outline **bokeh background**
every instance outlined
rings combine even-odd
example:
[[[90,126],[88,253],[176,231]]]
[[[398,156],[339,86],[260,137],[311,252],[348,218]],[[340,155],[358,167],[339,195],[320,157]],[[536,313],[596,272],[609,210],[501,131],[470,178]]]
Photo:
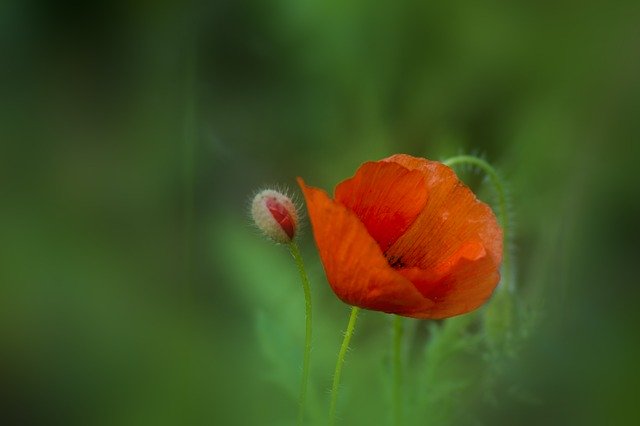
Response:
[[[558,424],[637,424],[640,373],[638,249],[640,130],[640,1],[435,1],[219,0],[195,2],[137,1],[107,2],[4,0],[0,4],[0,338],[1,424],[13,425],[290,425],[295,418],[304,324],[302,292],[288,250],[265,241],[248,221],[247,204],[255,190],[271,184],[289,187],[296,194],[295,176],[329,190],[364,162],[401,152],[440,160],[459,153],[480,154],[498,168],[510,186],[517,272],[512,288],[477,313],[444,322],[406,321],[406,420],[409,425]],[[361,316],[344,372],[340,408],[341,425],[390,425],[390,319],[385,314],[366,312]],[[324,424],[331,376],[348,311],[327,286],[308,225],[303,225],[300,241],[312,281],[315,312],[309,423]],[[491,188],[473,171],[461,175],[485,199],[491,201]]]

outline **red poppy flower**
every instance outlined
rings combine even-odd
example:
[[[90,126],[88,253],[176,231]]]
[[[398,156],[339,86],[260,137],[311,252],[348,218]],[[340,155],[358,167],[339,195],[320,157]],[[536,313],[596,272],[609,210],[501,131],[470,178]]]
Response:
[[[353,177],[342,182],[336,187],[333,201],[323,190],[307,186],[301,178],[297,180],[305,197],[315,239],[328,280],[334,292],[345,303],[363,308],[417,318],[446,318],[474,310],[490,297],[500,278],[499,271],[503,247],[502,231],[490,207],[478,200],[468,187],[461,182],[450,168],[438,162],[401,154],[379,161],[364,163]]]

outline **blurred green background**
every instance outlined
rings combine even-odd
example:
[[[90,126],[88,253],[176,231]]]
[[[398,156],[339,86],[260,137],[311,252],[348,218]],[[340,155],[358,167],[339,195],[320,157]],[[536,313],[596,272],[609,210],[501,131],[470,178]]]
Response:
[[[184,2],[148,1],[106,2],[3,0],[0,4],[0,326],[1,423],[7,425],[290,425],[295,417],[304,328],[302,291],[287,251],[264,240],[249,222],[247,205],[254,191],[269,184],[286,185],[295,193],[295,176],[329,190],[364,162],[401,152],[440,160],[459,153],[480,153],[501,171],[511,188],[517,277],[513,294],[503,293],[478,313],[443,322],[407,321],[406,420],[409,425],[559,424],[636,424],[640,320],[638,280],[640,197],[637,161],[640,157],[640,1],[389,1],[265,0]],[[366,312],[361,316],[344,372],[340,406],[341,425],[383,425],[390,424],[390,318],[382,313]],[[324,425],[331,375],[348,312],[327,286],[308,224],[299,238],[312,280],[315,313],[309,421]],[[461,175],[484,199],[491,200],[491,188],[475,173]]]

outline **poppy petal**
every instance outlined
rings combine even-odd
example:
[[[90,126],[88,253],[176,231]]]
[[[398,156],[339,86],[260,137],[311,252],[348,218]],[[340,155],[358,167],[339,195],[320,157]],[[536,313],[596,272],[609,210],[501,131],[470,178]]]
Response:
[[[419,309],[424,312],[435,303],[423,297],[412,283],[390,267],[378,244],[367,231],[366,227],[355,214],[342,204],[329,198],[323,190],[307,186],[302,179],[297,178],[304,195],[315,239],[328,281],[336,295],[346,303],[368,309],[394,313]]]
[[[436,277],[432,271],[427,271],[416,268],[403,269],[399,271],[402,275],[411,280],[417,288],[423,289],[430,299],[434,301],[434,305],[425,309],[408,312],[402,315],[423,319],[437,319],[446,318],[466,313],[478,308],[489,298],[500,279],[500,275],[492,260],[488,255],[476,260],[471,260],[461,257],[446,277]]]
[[[365,226],[368,232],[378,243],[384,252],[404,233],[420,214],[427,200],[427,192],[425,184],[425,178],[421,172],[416,170],[410,170],[398,164],[390,162],[366,162],[358,169],[353,177],[342,182],[335,189],[335,200],[343,204],[357,216]]]
[[[480,242],[468,242],[462,246],[458,252],[435,267],[427,270],[414,267],[399,270],[398,272],[410,280],[425,297],[435,302],[435,305],[420,312],[413,312],[410,316],[418,318],[444,318],[465,313],[478,308],[489,297],[500,279],[499,274],[493,261]]]
[[[474,241],[482,244],[496,270],[502,259],[502,231],[491,209],[484,203],[478,200],[470,189],[459,180],[452,169],[440,163],[400,154],[388,158],[382,161],[394,162],[412,170],[420,171],[424,175],[428,193],[428,199],[422,212],[409,228],[386,252],[388,258],[401,259],[403,264],[425,270],[433,268],[455,255],[467,242]]]

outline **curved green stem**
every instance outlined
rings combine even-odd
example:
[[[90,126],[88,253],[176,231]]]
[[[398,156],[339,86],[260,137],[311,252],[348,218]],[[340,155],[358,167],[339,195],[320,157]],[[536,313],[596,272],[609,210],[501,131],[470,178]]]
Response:
[[[394,374],[393,401],[393,408],[394,422],[396,426],[399,426],[403,424],[403,408],[402,393],[403,376],[402,361],[402,345],[404,330],[404,325],[403,318],[399,316],[395,316],[394,321],[394,352],[393,356]]]
[[[469,164],[478,167],[483,170],[491,182],[497,194],[497,205],[498,213],[497,215],[503,230],[503,239],[506,245],[503,256],[503,281],[507,289],[514,291],[514,280],[509,246],[512,232],[510,220],[508,212],[508,197],[505,184],[499,174],[489,163],[482,159],[471,155],[455,156],[441,162],[450,167],[461,164]]]
[[[334,374],[331,392],[330,408],[329,415],[329,425],[331,426],[335,425],[338,390],[340,383],[340,379],[346,353],[348,349],[350,341],[353,335],[357,318],[360,308],[353,306],[351,311],[347,328],[345,332],[343,341],[339,352]]]
[[[311,350],[312,330],[312,310],[310,284],[299,249],[295,241],[292,241],[289,245],[290,251],[296,263],[300,276],[302,282],[305,300],[305,343],[303,359],[303,363],[302,378],[299,401],[298,424],[302,426],[306,407],[306,401]]]

